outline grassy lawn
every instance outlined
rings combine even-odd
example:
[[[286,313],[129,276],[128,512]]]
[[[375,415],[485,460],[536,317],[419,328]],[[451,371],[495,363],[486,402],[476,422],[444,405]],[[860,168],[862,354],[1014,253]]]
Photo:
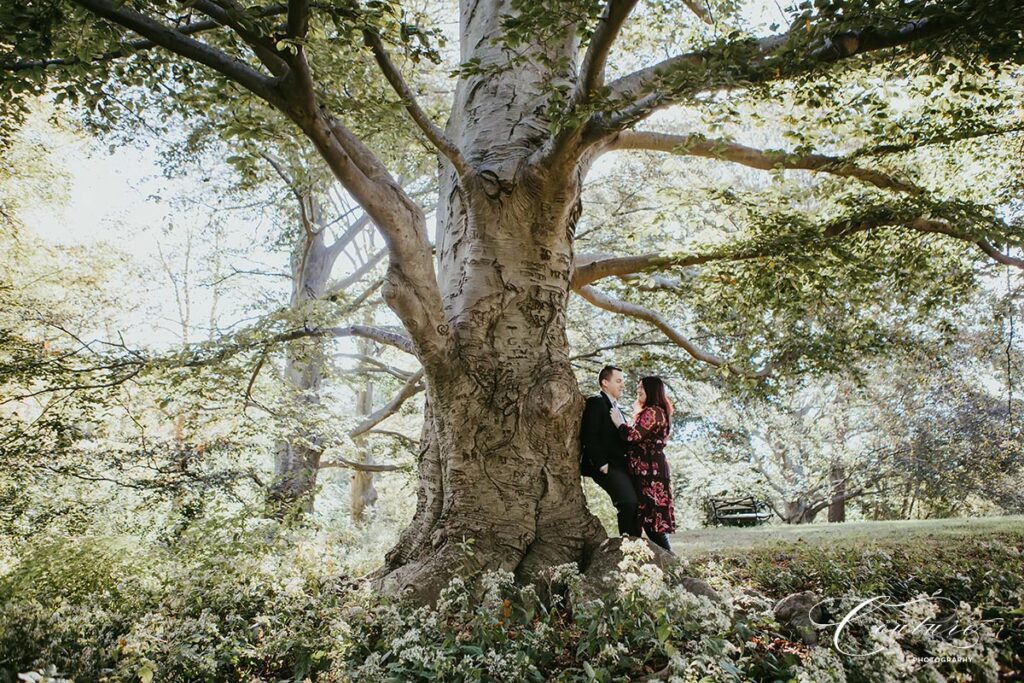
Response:
[[[755,549],[762,550],[783,544],[818,546],[837,544],[868,546],[877,543],[888,545],[894,542],[948,538],[975,537],[1008,533],[1024,533],[1024,515],[986,518],[957,518],[926,520],[849,522],[836,524],[820,523],[801,525],[770,524],[757,527],[714,527],[679,531],[671,537],[673,549],[678,555],[694,557],[711,552],[730,554],[737,550]]]

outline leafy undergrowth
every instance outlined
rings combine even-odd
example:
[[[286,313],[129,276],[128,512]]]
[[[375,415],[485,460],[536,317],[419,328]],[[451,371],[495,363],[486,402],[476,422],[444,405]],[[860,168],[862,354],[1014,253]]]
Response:
[[[0,581],[0,678],[37,670],[81,681],[303,680],[336,681],[475,680],[662,680],[695,681],[757,680],[806,681],[1000,680],[1021,669],[1021,610],[1024,600],[1021,554],[1024,534],[1009,534],[978,540],[967,538],[857,549],[786,547],[737,555],[716,555],[682,565],[669,576],[645,561],[650,551],[644,543],[625,543],[616,590],[595,600],[572,565],[555,569],[545,590],[552,598],[538,601],[534,587],[515,587],[510,574],[493,573],[452,583],[434,608],[417,608],[381,597],[345,576],[345,546],[302,531],[279,533],[264,526],[230,525],[160,547],[126,538],[77,538],[36,543]],[[835,627],[822,631],[820,647],[805,646],[771,616],[776,599],[800,590],[813,590],[822,598],[890,596],[892,600],[917,600],[904,616],[959,625],[955,636],[926,629],[893,629],[883,612],[862,614],[844,632],[839,648],[830,640]],[[725,600],[720,604],[689,593],[676,582],[677,574],[703,577]],[[938,614],[925,599],[939,592],[953,601],[947,614]],[[930,661],[913,657],[951,657],[958,661]]]

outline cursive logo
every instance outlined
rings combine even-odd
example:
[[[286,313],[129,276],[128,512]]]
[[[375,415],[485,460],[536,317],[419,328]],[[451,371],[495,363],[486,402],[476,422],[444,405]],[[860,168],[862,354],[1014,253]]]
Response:
[[[894,640],[905,635],[916,634],[949,641],[950,646],[959,649],[969,649],[980,644],[980,623],[962,624],[955,619],[957,603],[951,599],[937,595],[920,597],[904,601],[895,601],[892,596],[882,595],[864,599],[832,598],[821,601],[809,610],[810,622],[819,629],[835,626],[832,640],[836,650],[845,655],[855,657],[867,657],[882,651],[885,647],[879,647],[869,652],[851,652],[844,648],[843,643],[854,638],[853,633],[856,627],[880,629],[889,633]],[[845,615],[837,622],[819,622],[814,619],[815,614],[842,614],[845,608]]]

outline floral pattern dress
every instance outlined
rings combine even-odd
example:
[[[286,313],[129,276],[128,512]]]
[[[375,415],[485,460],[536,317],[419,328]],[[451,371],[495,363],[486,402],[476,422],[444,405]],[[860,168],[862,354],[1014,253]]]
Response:
[[[669,469],[664,453],[664,445],[669,432],[668,417],[661,407],[644,407],[637,417],[634,427],[623,423],[619,428],[629,444],[627,456],[629,468],[635,484],[639,500],[638,513],[642,526],[649,531],[670,533],[676,530]]]

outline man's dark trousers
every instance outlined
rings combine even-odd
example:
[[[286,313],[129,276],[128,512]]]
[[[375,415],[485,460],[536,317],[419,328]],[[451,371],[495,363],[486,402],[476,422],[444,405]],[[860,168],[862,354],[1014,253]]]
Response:
[[[610,463],[607,475],[597,472],[591,476],[594,480],[610,497],[617,510],[617,520],[619,533],[640,537],[641,531],[637,516],[638,499],[632,479],[627,471],[617,464]]]
[[[627,445],[619,429],[614,425],[609,412],[613,406],[611,399],[603,393],[587,398],[581,425],[581,473],[592,478],[610,497],[617,510],[619,534],[641,536],[641,527],[637,519],[638,498],[632,479],[628,473],[626,455]],[[600,471],[605,464],[609,468],[606,474]]]

